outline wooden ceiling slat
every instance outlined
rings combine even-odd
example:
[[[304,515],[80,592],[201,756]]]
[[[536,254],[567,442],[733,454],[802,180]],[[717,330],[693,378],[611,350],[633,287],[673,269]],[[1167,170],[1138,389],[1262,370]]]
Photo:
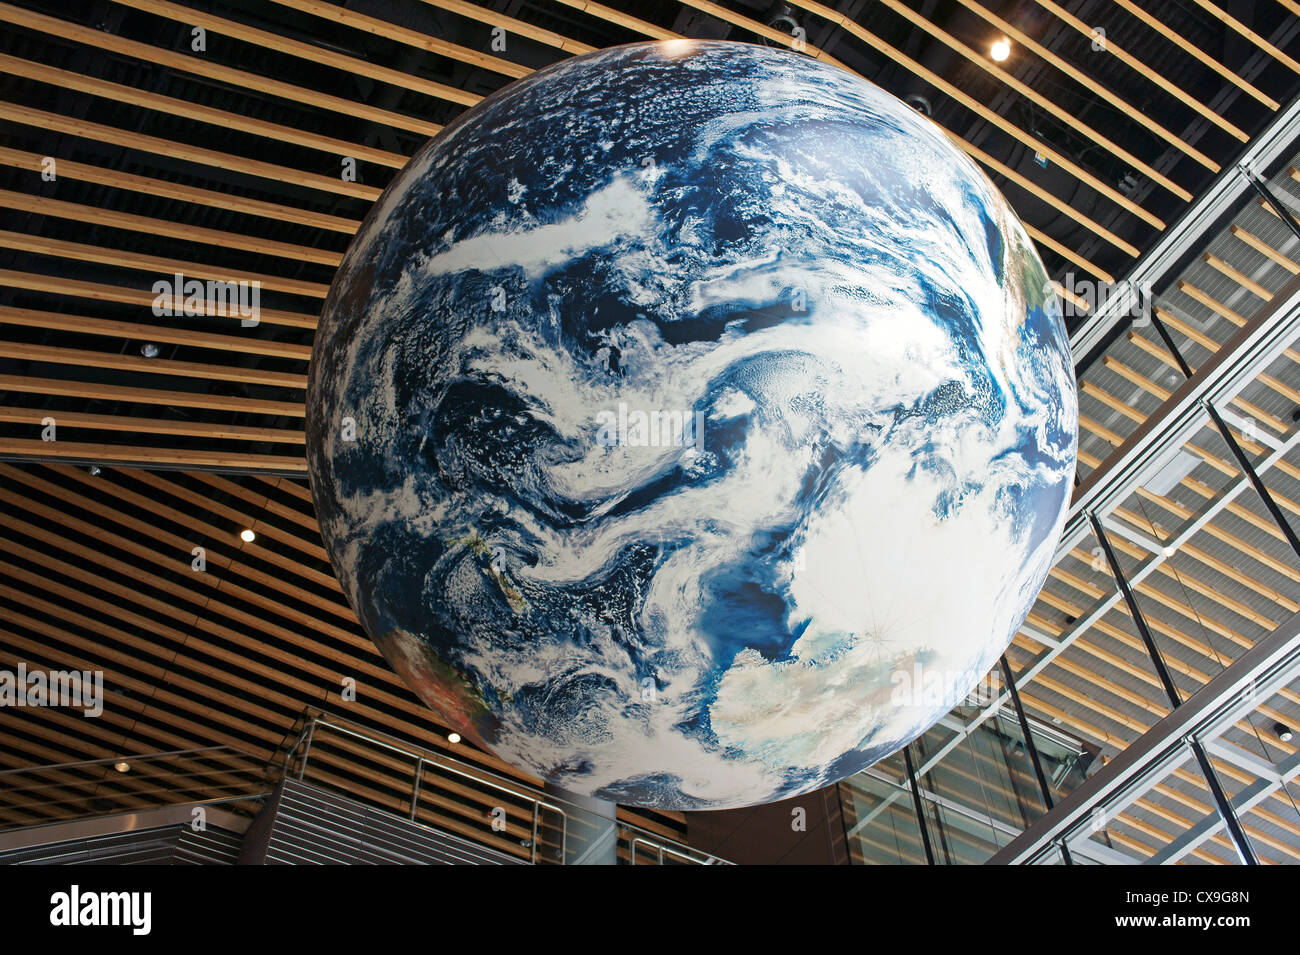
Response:
[[[66,278],[61,276],[6,270],[0,270],[0,285],[48,293],[55,295],[90,299],[139,306],[151,309],[157,296],[151,291]],[[258,318],[260,324],[280,325],[314,330],[317,323],[316,316],[306,313],[275,309],[260,308]],[[218,315],[211,307],[208,314],[193,316],[191,320],[208,319],[227,322],[233,327],[240,327],[238,318]]]
[[[328,294],[328,285],[260,273],[256,273],[210,265],[206,263],[158,257],[99,245],[93,245],[23,233],[0,231],[0,247],[86,262],[92,262],[165,276],[182,273],[189,277],[218,281],[257,282],[262,289],[322,299]]]
[[[1137,258],[1141,252],[1136,247],[1082,213],[1066,202],[982,150],[949,133],[950,138],[974,159],[1051,206],[1074,221],[1132,257]],[[1108,274],[1094,265],[1088,264],[1086,269],[1092,274],[1104,277]],[[1113,284],[1113,277],[1104,280]]]
[[[54,820],[66,814],[55,808],[61,805],[88,805],[87,790],[97,793],[110,782],[107,778],[102,778],[92,785],[73,788],[74,778],[64,774],[57,774],[54,778],[68,781],[60,791],[66,794],[64,799],[55,801],[52,806],[49,799],[45,800],[45,807],[38,802],[24,804],[20,796],[16,807],[38,813],[42,822]],[[112,797],[114,805],[125,811],[141,811],[153,808],[153,804],[130,793],[114,792]],[[66,719],[60,720],[57,711],[48,711],[49,715],[41,717],[32,716],[33,725],[39,722],[43,731],[51,736],[60,731],[58,724],[67,727]],[[24,764],[29,766],[37,763],[51,751],[46,748],[20,744],[14,746],[15,751],[34,756]],[[55,723],[55,727],[48,727],[44,724]],[[53,811],[41,811],[48,807]],[[99,752],[108,752],[101,747]]]
[[[63,821],[98,812],[138,812],[188,801],[209,798],[245,799],[262,791],[266,787],[262,781],[252,776],[231,782],[232,777],[201,767],[191,767],[170,762],[157,764],[151,759],[137,757],[131,764],[131,770],[124,774],[109,769],[94,781],[79,778],[70,773],[51,770],[37,778],[49,781],[32,792],[17,792],[18,806],[40,813],[43,822]],[[237,807],[229,803],[222,807],[228,811]],[[160,777],[165,773],[171,776],[166,783]],[[250,804],[244,811],[248,815],[254,810]]]
[[[182,345],[195,348],[262,356],[301,362],[309,362],[311,351],[309,346],[245,336],[197,331],[169,326],[114,321],[66,313],[56,313],[0,305],[0,324],[10,324],[87,335]]]
[[[88,121],[0,101],[0,118],[25,125],[162,156],[257,177],[288,185],[311,188],[319,191],[372,201],[382,192],[375,187],[229,154]]]
[[[1235,224],[1230,227],[1230,233],[1235,237],[1289,272],[1293,275],[1300,274],[1300,265],[1277,250],[1263,240],[1239,226]]]
[[[293,481],[281,478],[276,478],[273,485],[278,489],[297,497],[301,500],[306,502],[310,505],[313,504],[313,499],[309,488],[301,485]],[[265,479],[259,477],[255,479],[260,482],[265,483]]]
[[[251,215],[351,235],[360,227],[360,221],[248,198],[234,194],[182,185],[165,180],[127,173],[59,158],[55,169],[59,177],[85,181],[108,187]],[[0,163],[41,173],[44,169],[45,158],[36,154],[0,147]]]
[[[247,414],[264,414],[274,416],[303,417],[306,408],[300,403],[258,399],[125,386],[0,374],[0,389],[28,393],[169,406],[204,408]]]
[[[357,76],[361,76],[444,101],[467,106],[473,106],[483,98],[459,88],[426,79],[328,49],[248,26],[189,7],[161,0],[113,0],[113,2],[175,21],[189,27],[200,27],[212,32],[317,64],[323,64]]]
[[[276,700],[284,707],[292,707],[295,701],[323,698],[325,687],[342,687],[342,678],[351,674],[308,661],[268,641],[258,642],[240,632],[193,613],[182,617],[183,630],[135,613],[16,565],[0,561],[0,565],[14,580],[25,583],[33,592],[42,591],[55,595],[70,606],[81,606],[154,636],[163,638],[173,647],[191,649],[218,660],[230,658],[230,648],[206,640],[200,634],[227,641],[235,646],[236,652],[247,655],[237,663],[241,669],[264,680],[267,687],[248,681],[246,689],[260,700]],[[83,567],[79,572],[84,583],[158,611],[165,609],[174,617],[179,611],[134,589],[91,573]],[[56,559],[13,543],[5,543],[6,552],[28,561],[28,566],[66,573],[78,571]],[[92,619],[76,611],[55,611],[55,616],[84,625]],[[32,606],[50,612],[50,602],[33,599]],[[115,635],[130,642],[139,641],[117,628],[111,628]],[[382,698],[385,694],[375,686],[362,688]],[[274,660],[274,665],[257,661],[258,656]],[[228,673],[220,677],[228,683],[234,682]]]
[[[152,375],[188,377],[240,382],[303,390],[306,388],[306,375],[267,371],[239,366],[226,366],[99,351],[0,341],[0,357],[13,358],[30,361],[112,369]],[[146,340],[153,341],[153,336],[146,336]],[[3,312],[0,312],[0,321],[4,320]]]
[[[1248,142],[1250,137],[1236,125],[1226,120],[1209,107],[1119,46],[1109,35],[1099,51],[1115,57],[1135,72],[1242,143]],[[1034,0],[1041,6],[1090,41],[1093,39],[1093,28],[1052,0]]]
[[[0,437],[0,455],[12,455],[41,459],[57,458],[108,463],[138,464],[159,467],[216,467],[220,468],[306,472],[305,458],[261,454],[172,448],[161,448],[73,442],[32,440]]]
[[[1176,183],[1093,127],[1088,125],[1046,96],[1024,83],[983,54],[978,52],[897,0],[875,0],[956,52],[968,62],[986,72],[1082,135],[1097,143],[1113,155],[1129,164],[1132,168],[1185,202],[1190,202],[1193,197],[1191,192]]]
[[[43,513],[53,526],[60,525],[108,546],[132,553],[161,570],[174,569],[178,563],[184,564],[190,560],[195,541],[177,537],[131,515],[108,509],[104,518],[136,532],[148,535],[154,547],[143,547],[126,538],[94,528],[62,512],[47,513],[40,501],[28,498],[22,506],[33,513]],[[347,616],[339,616],[355,626],[355,618],[342,602],[333,605],[309,592],[289,585],[280,578],[269,578],[238,560],[239,550],[229,556],[211,542],[228,536],[220,529],[191,520],[192,529],[206,538],[207,562],[210,567],[226,573],[218,577],[215,572],[194,575],[192,582],[216,589],[221,582],[227,587],[238,587],[229,582],[237,577],[262,583],[283,594],[321,609],[341,609]],[[38,480],[0,465],[15,484],[42,494],[49,500],[60,500],[75,506],[85,506],[87,502],[68,492],[65,488]],[[167,509],[150,513],[172,520],[184,519],[185,515]],[[16,490],[8,493],[4,499],[11,500],[19,496]],[[157,548],[165,544],[174,549],[170,554]],[[370,652],[362,641],[356,645],[363,652]]]
[[[1207,0],[1192,0],[1200,7],[1213,17],[1217,19],[1248,40],[1261,50],[1296,73],[1300,75],[1300,62],[1289,56],[1237,19]]]
[[[554,2],[582,11],[605,21],[654,39],[680,39],[682,35],[668,29],[638,18],[632,15],[589,0],[554,0]]]
[[[263,138],[305,147],[341,157],[350,157],[400,170],[409,158],[401,154],[358,143],[354,143],[224,110],[57,68],[0,53],[0,71],[57,87],[123,103],[225,129],[235,130]]]
[[[47,216],[94,225],[206,244],[300,262],[309,262],[330,267],[338,267],[343,254],[329,250],[259,238],[241,233],[232,233],[98,207],[57,200],[49,197],[0,189],[0,208],[10,208],[37,216]]]
[[[1180,632],[1153,615],[1147,621],[1152,630],[1192,651],[1217,668],[1223,665],[1224,655],[1209,644]],[[1094,624],[1094,630],[1139,654],[1146,655],[1145,647],[1138,639],[1103,619]],[[1211,675],[1173,655],[1165,660],[1171,670],[1201,685],[1210,681]],[[1063,570],[1057,569],[1050,576],[1095,599],[1109,595]],[[1039,597],[1044,602],[1066,614],[1076,617],[1084,613],[1085,609],[1045,588]],[[1130,617],[1127,606],[1117,606],[1111,611],[1123,617]],[[1154,687],[1149,674],[1138,678]],[[1061,633],[1061,627],[1048,626],[1048,632]]]
[[[683,4],[757,35],[769,42],[793,48],[796,40],[790,34],[773,28],[768,25],[736,12],[710,0],[680,0]],[[802,41],[800,52],[814,59],[833,64],[847,70],[847,66],[814,45],[807,42],[805,37]]]
[[[998,114],[952,83],[930,70],[918,61],[897,49],[843,14],[814,0],[790,0],[793,4],[836,25],[897,63],[1033,151],[1044,156],[1080,182],[1086,184],[1117,205],[1159,231],[1166,227],[1163,221],[1066,156]]]
[[[1290,430],[1290,426],[1276,416],[1241,397],[1237,395],[1230,400],[1231,404],[1247,412],[1258,422],[1273,430],[1279,435],[1286,435]],[[1177,360],[1160,346],[1131,330],[1125,336],[1125,340],[1156,358],[1172,371],[1181,374],[1182,369]],[[1145,416],[1124,405],[1121,413],[1140,423],[1145,420]],[[1094,394],[1094,389],[1084,389],[1090,394]],[[1108,395],[1110,399],[1117,400]]]
[[[1272,296],[1263,286],[1234,268],[1217,256],[1205,252],[1202,256],[1202,260],[1243,288],[1265,301],[1271,300]]]
[[[1022,693],[1022,699],[1034,709],[1045,714],[1050,718],[1061,719],[1065,711],[1034,697]],[[1168,844],[1171,840],[1170,834],[1139,822],[1128,812],[1123,817],[1126,822],[1157,838],[1161,845]],[[1112,745],[1119,744],[1121,748],[1129,742],[1112,736],[1103,730],[1094,727],[1086,734],[1099,741]],[[1199,854],[1207,861],[1215,862],[1220,861],[1198,850]]]
[[[518,35],[561,50],[572,55],[578,55],[596,51],[595,47],[498,12],[463,0],[422,0],[432,7],[503,29],[508,33]]]
[[[1300,612],[1300,603],[1240,571],[1228,563],[1189,543],[1185,543],[1179,547],[1178,553],[1188,556],[1245,587],[1291,614]],[[1117,507],[1113,513],[1125,520],[1136,528],[1149,532],[1155,529],[1147,527],[1147,522],[1141,515],[1122,507]],[[1277,564],[1278,568],[1286,565]]]
[[[1203,527],[1204,532],[1236,551],[1260,563],[1284,577],[1289,577],[1294,573],[1294,569],[1284,562],[1276,559],[1211,521]],[[1139,488],[1137,494],[1185,521],[1194,518],[1193,512],[1169,498],[1157,495],[1144,488]],[[1259,588],[1260,593],[1266,595],[1276,592],[1255,578],[1251,577],[1251,587]],[[1180,549],[1180,553],[1189,546],[1185,544]],[[1193,556],[1197,556],[1194,551],[1187,551]]]
[[[120,500],[132,502],[151,511],[210,534],[216,539],[220,539],[226,534],[221,529],[205,522],[199,515],[210,514],[224,519],[241,528],[251,527],[260,522],[259,514],[222,503],[197,491],[169,480],[166,476],[148,471],[136,471],[131,475],[134,479],[177,501],[187,503],[194,509],[187,513],[150,498],[122,488],[117,491]],[[291,533],[280,532],[279,542],[323,564],[328,564],[328,556],[320,542],[319,533],[313,534],[310,539]],[[241,543],[234,546],[260,557],[267,552],[261,545]]]
[[[188,559],[194,545],[193,539],[183,539],[162,530],[156,525],[116,510],[99,508],[105,519],[149,538],[155,547],[143,547],[117,532],[102,531],[59,510],[47,511],[40,502],[29,498],[20,505],[30,512],[41,513],[54,525],[62,525],[79,534],[136,555],[146,562],[163,569],[173,566],[179,555]],[[300,602],[325,611],[353,626],[357,625],[355,616],[343,600],[337,581],[331,576],[302,577],[339,593],[335,600],[325,599],[310,591],[293,585],[283,578],[270,576],[240,560],[247,549],[235,550],[229,556],[209,543],[207,557],[208,565],[227,573],[221,579],[213,574],[196,575],[195,582],[216,588],[219,579],[230,592],[239,596],[246,591],[229,582],[236,577],[259,584]],[[61,501],[72,506],[84,506],[86,501],[61,486],[45,482],[5,465],[0,465],[0,474],[8,475],[12,484],[29,488],[46,500]],[[222,530],[199,522],[189,515],[192,528],[208,536],[209,541],[223,539]],[[149,512],[171,520],[183,520],[188,516],[170,509]],[[254,552],[257,559],[268,561],[269,551],[261,547]],[[174,549],[171,556],[156,548],[164,544]],[[289,564],[286,569],[296,569],[302,576],[302,565]],[[358,649],[369,652],[362,639],[357,643]],[[17,495],[15,491],[0,499],[14,500]]]
[[[213,560],[213,566],[227,571],[220,579],[200,573],[188,578],[265,610],[309,627],[314,632],[326,634],[342,642],[365,659],[378,658],[378,653],[372,643],[359,632],[359,626],[345,605],[337,605],[346,615],[352,629],[342,629],[319,618],[302,613],[280,602],[273,602],[259,594],[233,582],[235,573],[244,574],[248,570],[234,559]],[[178,564],[187,565],[193,544],[167,536],[175,551],[170,555],[123,541],[113,544],[162,569],[175,569]],[[98,560],[117,572],[152,586],[163,586],[159,577],[144,571],[142,567],[132,567],[105,557]],[[90,532],[82,522],[66,519],[35,501],[26,501],[23,506],[34,513],[39,513],[54,525],[60,524],[83,533]],[[62,549],[80,555],[94,564],[97,552],[85,550],[66,540],[54,541],[49,531],[33,535]],[[317,607],[327,603],[314,595],[300,589],[289,587],[281,579],[274,587],[281,593]],[[217,540],[224,536],[221,529],[203,524],[191,516],[189,522],[195,530]],[[193,603],[201,603],[206,607],[221,609],[224,605],[213,602],[213,595],[185,591]],[[165,509],[155,513],[173,520],[186,520],[187,515]],[[372,666],[369,675],[391,679],[385,668]],[[126,515],[114,514],[114,518],[126,524],[132,520]],[[240,523],[253,523],[245,518]],[[394,678],[393,686],[401,686]]]
[[[89,629],[104,631],[129,644],[136,641],[118,628],[95,621],[70,607],[80,604],[98,612],[164,638],[178,648],[191,648],[219,660],[228,658],[228,652],[198,635],[198,631],[240,645],[246,653],[230,663],[239,671],[259,675],[271,685],[297,691],[299,696],[288,696],[248,682],[227,671],[221,671],[220,679],[228,683],[240,682],[259,699],[279,699],[284,706],[305,699],[365,712],[391,726],[395,719],[375,712],[363,700],[376,698],[424,719],[428,712],[409,698],[409,690],[385,667],[374,667],[375,683],[360,687],[357,701],[348,703],[340,698],[341,676],[353,676],[353,670],[364,662],[354,657],[346,658],[347,669],[333,669],[309,662],[301,653],[291,653],[275,644],[256,640],[206,618],[188,616],[189,634],[81,593],[21,567],[0,561],[0,568],[35,591],[55,593],[68,605],[54,605],[33,596],[19,597],[22,602]],[[19,554],[29,561],[63,573],[162,612],[172,610],[169,605],[88,572],[85,566],[65,567],[61,562],[9,542],[0,542],[11,553]],[[519,778],[529,778],[496,759],[476,751],[462,750],[467,755],[471,752],[485,767]],[[308,635],[289,634],[293,642],[312,654],[321,650]],[[276,667],[258,662],[258,655],[276,661]],[[381,688],[387,684],[403,696],[397,697]],[[415,729],[402,721],[397,721],[398,728]],[[298,674],[316,679],[311,683],[305,682]],[[0,586],[0,594],[8,594],[11,589]],[[12,590],[14,596],[26,593]]]
[[[320,0],[270,0],[275,4],[392,40],[401,44],[455,60],[470,66],[496,73],[515,79],[521,78],[533,72],[532,68],[486,53],[436,38],[422,32],[406,28],[388,21],[366,15],[346,6]],[[115,0],[130,3],[135,0]]]
[[[254,505],[259,510],[276,514],[294,523],[308,531],[310,539],[315,542],[320,540],[319,524],[314,517],[281,505],[267,493],[261,493],[216,474],[204,473],[193,474],[194,480],[208,485],[222,493]]]
[[[1105,282],[1110,282],[1112,276],[1070,248],[1047,235],[1032,225],[1025,225],[1026,233],[1037,243],[1056,252],[1064,258]],[[1076,307],[1089,312],[1086,301],[1077,297],[1057,281],[1054,286],[1062,297],[1071,299]]]
[[[42,654],[47,654],[54,668],[92,672],[101,671],[108,686],[128,689],[133,695],[129,698],[115,692],[112,708],[126,710],[137,716],[150,704],[156,702],[166,705],[172,718],[179,714],[187,714],[235,733],[211,729],[202,741],[203,746],[219,743],[243,750],[255,748],[248,738],[262,739],[261,758],[269,757],[283,738],[283,732],[275,727],[273,715],[269,713],[265,723],[255,722],[244,712],[233,712],[222,697],[222,688],[217,684],[194,680],[174,670],[120,652],[19,612],[10,612],[10,620],[35,632],[47,633],[87,655],[57,653],[40,643],[26,639],[0,625],[6,645],[27,652],[28,668]],[[193,747],[198,740],[177,738],[169,742],[182,748]],[[129,670],[147,676],[148,681],[131,676]]]
[[[376,108],[355,100],[345,99],[222,65],[209,58],[193,57],[13,6],[7,3],[0,3],[0,22],[7,22],[85,45],[93,49],[105,49],[144,62],[153,63],[196,76],[275,96],[288,101],[310,106],[431,137],[441,130],[441,126],[419,118]]]
[[[85,413],[53,412],[47,410],[6,407],[0,406],[0,421],[31,425],[34,431],[40,431],[44,418],[53,418],[61,428],[69,428],[180,436],[197,436],[217,440],[229,440],[291,444],[302,444],[305,438],[302,432],[248,426],[215,424],[206,422],[190,422]]]
[[[1012,39],[1119,111],[1131,121],[1140,125],[1214,173],[1220,172],[1219,164],[1145,113],[1135,105],[1099,83],[1031,37],[985,7],[977,0],[960,0],[964,6]],[[1197,50],[1208,62],[1260,96],[1272,110],[1280,109],[1280,104],[1258,92],[1255,88]],[[1126,4],[1129,0],[1115,0]]]
[[[1225,66],[1179,34],[1162,21],[1144,10],[1131,0],[1112,0],[1121,8],[1207,67],[1273,111],[1277,111],[1282,106],[1279,102],[1263,93],[1252,84]]]

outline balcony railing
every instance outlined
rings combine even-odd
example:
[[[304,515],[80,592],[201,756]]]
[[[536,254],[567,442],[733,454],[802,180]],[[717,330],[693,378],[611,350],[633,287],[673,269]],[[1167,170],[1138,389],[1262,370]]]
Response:
[[[283,762],[283,775],[338,791],[368,804],[406,816],[411,822],[464,838],[535,864],[579,864],[600,853],[595,846],[613,837],[616,841],[616,858],[620,864],[728,864],[723,860],[651,831],[499,775],[475,765],[315,709],[305,710]]]

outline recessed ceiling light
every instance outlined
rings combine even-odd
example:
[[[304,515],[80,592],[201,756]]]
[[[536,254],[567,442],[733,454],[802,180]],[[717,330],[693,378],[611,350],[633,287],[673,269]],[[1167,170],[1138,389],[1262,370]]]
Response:
[[[150,342],[145,342],[141,347],[140,351],[143,356],[150,359],[158,357],[160,353],[160,348],[156,343]]]
[[[87,469],[89,475],[96,478],[102,474],[102,470],[100,466],[92,464]]]
[[[1171,558],[1176,552],[1176,548],[1172,546],[1165,546],[1162,551],[1164,556],[1167,558]]]
[[[120,773],[127,773],[130,769],[130,764],[125,761],[119,761],[114,764],[114,769]]]
[[[1011,50],[1011,46],[1010,41],[1004,37],[997,40],[991,45],[990,53],[991,58],[996,62],[1003,62],[1009,58]]]
[[[462,737],[457,732],[452,732],[447,735],[448,742],[452,744],[456,744],[460,742]]]
[[[252,530],[247,528],[240,531],[240,536],[243,541],[247,543],[252,543],[256,538],[256,533]]]

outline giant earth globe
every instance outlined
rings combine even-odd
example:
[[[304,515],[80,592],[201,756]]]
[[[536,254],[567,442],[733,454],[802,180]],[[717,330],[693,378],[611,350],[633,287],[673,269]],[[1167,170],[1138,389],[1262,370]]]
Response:
[[[386,659],[447,728],[565,791],[648,808],[717,809],[764,803],[824,787],[889,755],[939,720],[992,669],[1023,621],[1049,569],[1071,489],[1077,446],[1077,397],[1059,303],[1026,232],[992,184],[937,126],[862,77],[790,51],[730,42],[669,41],[616,47],[567,60],[515,82],[460,116],[415,155],[376,202],[348,250],[324,304],[310,365],[306,437],[312,490],[324,541],[346,596]]]

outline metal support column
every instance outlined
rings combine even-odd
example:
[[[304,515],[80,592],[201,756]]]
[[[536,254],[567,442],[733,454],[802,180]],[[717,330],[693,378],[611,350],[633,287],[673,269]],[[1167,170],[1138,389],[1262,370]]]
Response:
[[[1300,540],[1292,528],[1226,423],[1209,399],[1202,399],[1202,404],[1235,459],[1296,555],[1300,560]],[[1186,378],[1191,378],[1193,372],[1181,354],[1163,322],[1153,312],[1151,320],[1162,340]],[[1268,195],[1261,185],[1260,190]],[[1300,229],[1300,224],[1292,227]]]
[[[1290,545],[1298,560],[1300,560],[1300,540],[1257,473],[1245,453],[1212,403],[1208,399],[1203,401],[1203,405],[1232,453],[1242,471],[1246,476]]]
[[[916,815],[926,858],[928,865],[935,865],[934,857],[918,783],[911,758],[909,745],[905,745],[902,749],[909,787],[911,791]]]
[[[1182,700],[1156,644],[1102,525],[1095,512],[1089,511],[1088,516],[1115,579],[1170,702],[1172,709],[1176,710],[1181,705]],[[1249,865],[1258,865],[1257,859],[1242,827],[1203,747],[1194,737],[1189,736],[1186,741],[1197,761],[1225,825],[1243,863]]]
[[[1285,206],[1280,202],[1276,198],[1263,180],[1255,174],[1249,166],[1243,165],[1238,167],[1254,189],[1272,208],[1277,215],[1296,237],[1300,239],[1300,225]]]
[[[1032,732],[1015,684],[1014,674],[1004,653],[1000,659],[1000,665],[1021,730],[1026,752],[1030,759],[1045,807],[1049,811],[1053,808],[1054,804],[1046,777],[1042,769],[1039,755],[1032,736]],[[1065,865],[1072,865],[1072,858],[1068,848],[1063,842],[1059,845]]]

